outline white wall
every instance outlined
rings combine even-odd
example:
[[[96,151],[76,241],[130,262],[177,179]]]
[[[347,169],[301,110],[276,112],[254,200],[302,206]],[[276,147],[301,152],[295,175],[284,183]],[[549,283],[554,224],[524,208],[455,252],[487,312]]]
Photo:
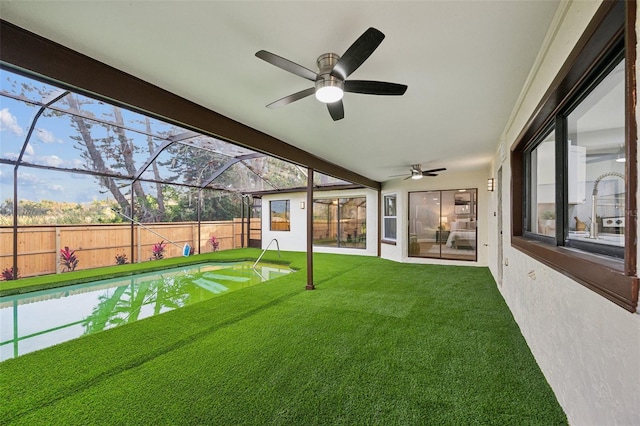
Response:
[[[306,193],[286,193],[262,196],[262,247],[265,248],[273,238],[277,239],[281,250],[292,251],[306,251],[306,234],[307,230],[306,209],[312,207],[306,205]],[[377,228],[378,196],[376,191],[368,189],[351,189],[353,190],[314,191],[314,198],[336,198],[367,197],[367,216],[366,220],[367,226],[366,249],[348,248],[338,248],[314,246],[314,252],[323,253],[335,253],[377,256],[377,247],[378,235]],[[270,231],[270,217],[269,202],[273,200],[290,200],[290,216],[291,224],[290,231]],[[300,204],[303,200],[305,204],[305,209],[301,209]]]
[[[498,147],[491,172],[495,177],[499,168],[503,170],[503,206],[497,206],[497,193],[491,194],[486,205],[489,229],[497,229],[497,224],[493,212],[500,208],[503,214],[504,274],[500,289],[539,365],[565,411],[572,425],[640,425],[640,315],[628,312],[567,277],[510,247],[510,163],[506,154],[552,81],[599,5],[599,0],[561,3],[555,22],[550,29],[546,41],[521,96],[520,102],[514,107],[514,113],[504,132],[502,143]],[[490,269],[497,279],[499,266],[497,252],[498,232],[490,232],[488,258]]]
[[[486,188],[489,170],[479,170],[465,173],[446,171],[442,172],[436,177],[428,177],[418,180],[400,178],[383,184],[382,195],[397,194],[397,240],[396,245],[387,244],[383,243],[381,247],[381,257],[402,262],[475,266],[488,266],[487,250],[488,236],[486,205],[489,193]],[[477,230],[478,234],[477,245],[477,261],[462,261],[419,258],[408,256],[408,202],[409,192],[435,190],[472,189],[477,188],[478,200]]]
[[[281,250],[292,251],[306,251],[306,205],[304,210],[300,208],[300,202],[306,202],[306,193],[286,193],[283,194],[263,196],[262,201],[262,219],[261,223],[262,233],[262,246],[263,250],[274,238],[278,241]],[[283,200],[290,200],[290,231],[270,231],[270,201],[280,201]],[[275,245],[270,248],[275,248]]]

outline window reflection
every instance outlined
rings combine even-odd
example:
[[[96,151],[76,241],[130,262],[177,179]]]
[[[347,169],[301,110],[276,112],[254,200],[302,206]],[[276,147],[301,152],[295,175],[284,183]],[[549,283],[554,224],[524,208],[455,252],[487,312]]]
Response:
[[[397,232],[396,228],[397,224],[396,201],[396,194],[392,195],[385,195],[383,205],[383,239],[391,241],[396,241],[397,236]]]
[[[270,230],[275,231],[290,231],[290,200],[278,200],[276,201],[271,201],[270,204],[271,219],[270,220]]]
[[[530,221],[528,227],[530,231],[542,235],[555,237],[556,229],[556,204],[555,199],[556,195],[555,188],[556,183],[555,168],[555,133],[553,128],[543,140],[531,153],[531,182]]]
[[[624,247],[625,220],[625,179],[624,146],[625,141],[624,102],[624,61],[621,61],[589,94],[567,117],[568,137],[568,229],[567,236],[568,245],[587,248],[598,251],[594,244],[613,247]]]

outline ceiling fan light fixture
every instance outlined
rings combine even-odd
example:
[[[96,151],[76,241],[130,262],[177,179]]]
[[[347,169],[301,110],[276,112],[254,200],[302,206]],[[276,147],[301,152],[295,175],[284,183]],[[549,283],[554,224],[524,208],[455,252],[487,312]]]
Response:
[[[421,172],[416,170],[412,170],[411,173],[411,179],[416,180],[422,179],[423,177],[422,173]]]
[[[329,74],[323,74],[318,77],[315,86],[315,96],[318,101],[325,103],[333,103],[339,101],[343,98],[344,90],[344,82]]]
[[[331,103],[336,102],[342,99],[344,94],[343,89],[337,86],[329,85],[324,85],[321,87],[316,87],[315,95],[317,100],[324,103]]]

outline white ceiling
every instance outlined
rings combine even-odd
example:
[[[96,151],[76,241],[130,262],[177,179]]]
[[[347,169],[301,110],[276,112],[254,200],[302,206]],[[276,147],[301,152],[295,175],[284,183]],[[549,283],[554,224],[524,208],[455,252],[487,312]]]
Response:
[[[20,1],[1,0],[0,15],[5,20],[113,66],[199,104],[372,179],[382,182],[407,171],[410,164],[420,163],[424,168],[447,167],[451,172],[488,167],[559,2],[555,0],[510,1]],[[373,96],[347,93],[344,98],[345,119],[332,122],[325,105],[309,97],[276,110],[264,108],[267,103],[312,86],[311,82],[273,66],[253,56],[262,48],[313,70],[318,55],[328,52],[341,54],[371,25],[387,36],[370,58],[351,75],[350,79],[387,81],[409,85],[406,94],[400,97]]]

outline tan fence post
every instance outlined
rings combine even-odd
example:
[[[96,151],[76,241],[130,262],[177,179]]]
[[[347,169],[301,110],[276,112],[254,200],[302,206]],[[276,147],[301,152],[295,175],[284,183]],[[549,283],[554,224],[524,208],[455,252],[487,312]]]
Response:
[[[55,268],[56,270],[56,274],[60,274],[61,272],[61,267],[59,259],[59,255],[61,247],[60,246],[61,236],[60,232],[60,228],[56,226],[55,229],[55,254],[56,264]]]
[[[137,230],[136,234],[137,242],[137,259],[136,263],[141,263],[142,261],[141,241],[141,227],[136,225],[136,230]]]
[[[190,246],[191,246],[194,253],[194,254],[198,254],[200,251],[200,242],[198,239],[198,225],[193,224],[191,228],[192,232],[191,233],[191,239]],[[197,244],[195,243],[197,240]]]

